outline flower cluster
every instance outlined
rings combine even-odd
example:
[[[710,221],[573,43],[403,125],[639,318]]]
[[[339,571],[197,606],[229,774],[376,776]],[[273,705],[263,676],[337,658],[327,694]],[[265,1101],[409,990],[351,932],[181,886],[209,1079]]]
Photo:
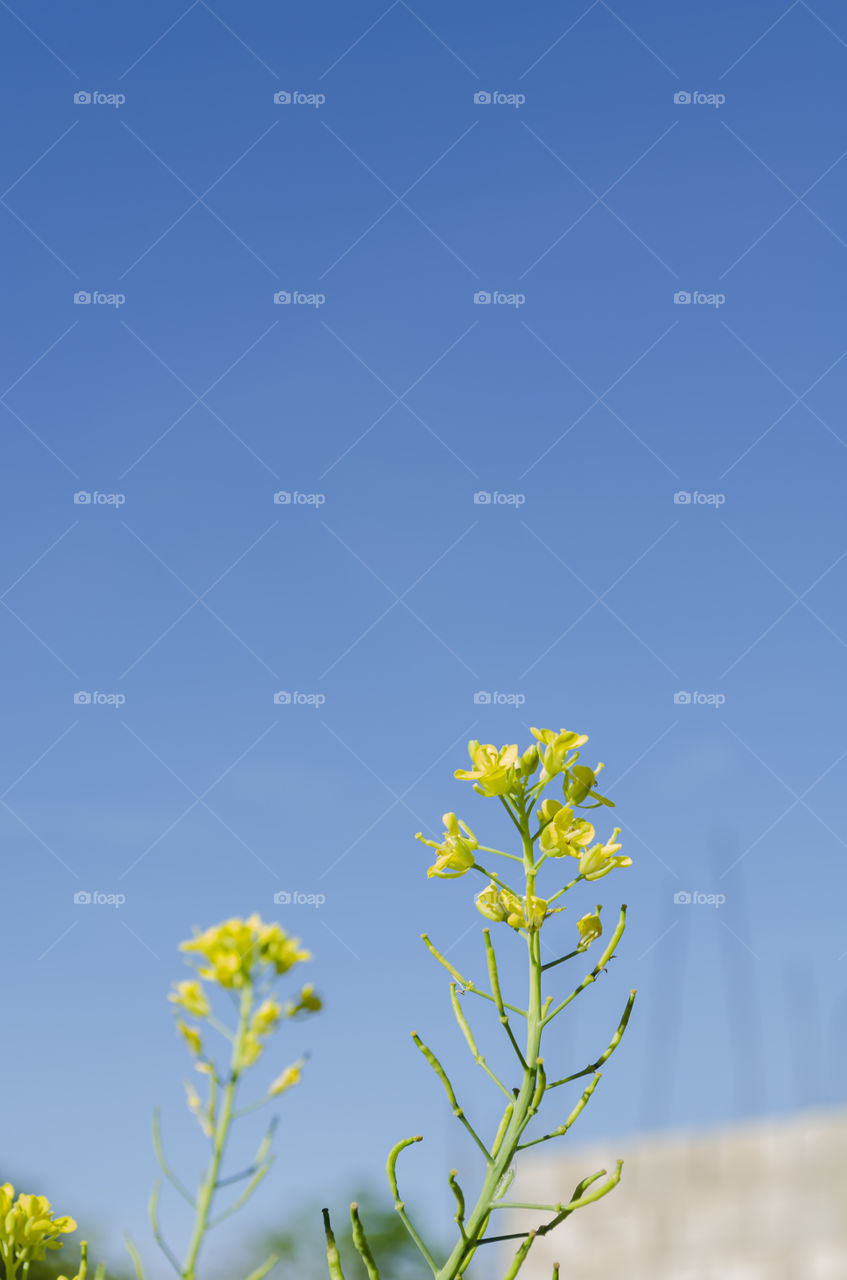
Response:
[[[548,916],[562,908],[550,908],[547,901],[531,893],[522,898],[511,890],[499,889],[493,881],[488,888],[478,895],[476,899],[477,908],[486,918],[496,922],[504,922],[516,930],[537,931]]]
[[[64,1242],[59,1238],[63,1234],[76,1231],[77,1223],[68,1216],[54,1217],[49,1199],[39,1195],[19,1194],[15,1199],[15,1188],[7,1182],[0,1187],[0,1257],[3,1261],[6,1277],[15,1277],[20,1266],[28,1273],[30,1262],[43,1260],[46,1252],[61,1248]]]
[[[195,929],[195,937],[181,944],[180,950],[201,955],[207,964],[199,969],[200,977],[216,982],[223,987],[240,989],[250,982],[257,968],[263,965],[273,966],[277,975],[287,972],[293,965],[311,958],[308,952],[300,949],[299,940],[290,938],[277,923],[264,924],[255,913],[246,919],[232,918],[202,932]]]
[[[597,790],[598,777],[603,768],[602,762],[593,767],[578,763],[580,752],[588,736],[574,731],[531,728],[536,742],[522,752],[516,743],[497,746],[472,740],[468,746],[472,769],[456,769],[455,778],[472,782],[479,795],[499,798],[521,830],[526,832],[522,857],[526,878],[526,894],[517,893],[476,861],[480,853],[502,853],[481,847],[473,831],[452,812],[443,815],[444,835],[440,843],[418,833],[416,838],[437,851],[434,864],[427,870],[428,877],[457,878],[475,869],[489,879],[488,887],[476,896],[477,909],[490,921],[505,923],[517,931],[536,932],[548,917],[561,909],[551,905],[570,885],[546,899],[535,894],[535,878],[543,863],[548,859],[574,858],[579,868],[572,883],[597,880],[616,869],[632,865],[630,857],[619,854],[618,827],[604,843],[597,839],[594,825],[575,810],[613,807],[612,802]],[[602,931],[598,913],[578,920],[579,950],[584,950]],[[553,780],[561,781],[562,800],[540,797]],[[537,831],[530,833],[527,823],[536,803]]]
[[[267,1040],[283,1019],[319,1011],[323,1004],[311,984],[304,985],[298,998],[283,1005],[273,996],[268,994],[256,1005],[253,999],[261,985],[264,994],[275,977],[310,958],[310,953],[302,949],[298,939],[289,937],[277,923],[264,923],[255,913],[246,919],[232,918],[203,931],[195,930],[195,938],[181,944],[181,950],[201,957],[197,978],[177,982],[168,998],[177,1014],[177,1028],[197,1061],[197,1071],[214,1076],[214,1068],[206,1056],[200,1026],[184,1021],[183,1013],[204,1021],[219,1030],[204,981],[212,982],[225,989],[238,991],[250,1004],[239,1040],[233,1066],[239,1072],[253,1064],[261,1054]],[[209,1117],[193,1086],[187,1085],[188,1105],[205,1130],[209,1128]],[[283,1089],[299,1081],[299,1063],[288,1069]],[[269,1092],[281,1092],[278,1080]]]

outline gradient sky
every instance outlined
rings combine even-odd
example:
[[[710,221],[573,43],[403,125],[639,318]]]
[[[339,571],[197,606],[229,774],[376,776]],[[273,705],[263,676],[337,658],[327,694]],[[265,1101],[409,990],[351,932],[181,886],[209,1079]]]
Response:
[[[453,779],[470,739],[527,742],[533,724],[587,731],[635,865],[587,889],[544,937],[567,950],[577,909],[628,902],[631,923],[616,962],[552,1039],[567,1072],[603,1048],[631,986],[640,988],[630,1032],[580,1124],[583,1138],[657,1129],[705,1127],[842,1099],[847,1027],[844,926],[844,674],[847,643],[845,86],[847,21],[837,0],[733,3],[406,4],[55,3],[0,7],[4,141],[2,187],[3,610],[2,833],[6,1042],[0,1103],[2,1168],[47,1189],[61,1210],[134,1232],[159,1276],[143,1210],[154,1173],[148,1117],[162,1103],[173,1162],[191,1179],[202,1151],[180,1091],[186,1064],[165,999],[190,928],[251,910],[279,920],[311,948],[326,1015],[286,1031],[268,1070],[311,1050],[305,1083],[280,1105],[279,1163],[248,1221],[267,1224],[310,1196],[338,1205],[362,1170],[378,1181],[388,1147],[418,1130],[427,1140],[405,1157],[405,1195],[432,1214],[446,1212],[446,1170],[469,1155],[408,1032],[414,1027],[442,1053],[484,1119],[492,1110],[451,1017],[445,981],[418,939],[425,928],[463,971],[482,972],[481,927],[469,881],[426,881],[427,855],[411,838],[454,808],[488,844],[507,837],[496,808]],[[121,907],[74,904],[77,891],[125,895]],[[274,904],[277,891],[325,895],[321,907]],[[499,936],[504,967],[521,965],[520,940]],[[79,691],[122,695],[123,705],[75,704]],[[674,902],[694,890],[726,898],[721,906]],[[169,1200],[166,1227],[181,1242],[186,1220]],[[74,503],[76,492],[120,495],[124,502]],[[275,93],[325,97],[323,104],[274,102]],[[126,299],[75,305],[78,291]],[[275,691],[321,696],[277,705]],[[326,299],[274,304],[293,291]],[[277,491],[323,499],[274,503]],[[74,102],[96,92],[125,102]],[[474,101],[497,92],[525,102]]]

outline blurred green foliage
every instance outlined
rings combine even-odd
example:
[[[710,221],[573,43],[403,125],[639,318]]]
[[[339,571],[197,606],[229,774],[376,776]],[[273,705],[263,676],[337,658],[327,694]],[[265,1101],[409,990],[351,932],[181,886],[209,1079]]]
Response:
[[[429,1271],[408,1235],[389,1198],[383,1193],[367,1188],[346,1199],[336,1196],[329,1204],[335,1236],[341,1253],[345,1280],[368,1280],[365,1267],[353,1245],[349,1213],[349,1202],[355,1198],[366,1233],[382,1277],[389,1280],[431,1280]],[[265,1236],[256,1250],[257,1261],[275,1251],[282,1259],[270,1274],[269,1280],[327,1280],[326,1249],[320,1202],[297,1213],[276,1231]]]

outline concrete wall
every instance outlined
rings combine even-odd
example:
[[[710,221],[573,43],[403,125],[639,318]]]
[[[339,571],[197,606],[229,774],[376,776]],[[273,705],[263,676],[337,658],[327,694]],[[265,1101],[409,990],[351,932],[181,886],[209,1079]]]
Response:
[[[753,1280],[847,1280],[847,1109],[814,1111],[707,1132],[648,1138],[627,1138],[576,1149],[551,1141],[548,1154],[525,1157],[506,1199],[550,1203],[567,1200],[579,1179],[603,1167],[613,1169],[616,1156],[625,1160],[621,1183],[604,1199],[577,1212],[547,1237],[536,1242],[519,1280],[551,1280],[553,1261],[561,1263],[561,1280]],[[544,1215],[499,1214],[498,1231],[526,1229]],[[496,1276],[504,1275],[511,1248],[497,1260]]]

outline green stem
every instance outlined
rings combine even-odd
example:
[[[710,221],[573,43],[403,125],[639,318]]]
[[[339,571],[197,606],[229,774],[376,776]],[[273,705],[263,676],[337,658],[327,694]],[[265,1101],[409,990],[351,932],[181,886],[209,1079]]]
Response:
[[[564,1001],[559,1004],[544,1020],[545,1024],[550,1022],[560,1013],[588,986],[593,983],[600,972],[604,970],[612,956],[625,928],[627,908],[625,904],[621,906],[619,922],[606,948],[597,964],[593,969]]]
[[[273,1268],[280,1259],[281,1255],[275,1254],[271,1254],[268,1259],[247,1276],[247,1280],[262,1280]]]
[[[422,1041],[416,1032],[411,1032],[412,1039],[442,1083],[454,1114],[464,1126],[482,1153],[487,1163],[491,1165],[492,1159],[486,1147],[466,1117],[463,1109],[458,1102],[452,1085],[443,1066],[433,1052]]]
[[[476,861],[470,869],[478,871],[502,890],[514,896],[518,896],[513,888],[500,879],[493,873],[488,870]]]
[[[405,1203],[400,1197],[396,1172],[396,1164],[400,1153],[407,1147],[422,1140],[422,1135],[417,1135],[409,1139],[398,1142],[391,1150],[387,1159],[386,1170],[390,1188],[394,1201],[394,1206],[407,1232],[428,1264],[434,1276],[439,1276],[438,1268],[431,1254],[406,1213]],[[331,1277],[335,1280],[335,1274],[331,1272]]]
[[[358,1213],[358,1204],[354,1201],[350,1207],[353,1240],[356,1248],[365,1266],[369,1280],[380,1280],[379,1272]]]
[[[126,1246],[131,1258],[136,1276],[136,1280],[145,1280],[145,1275],[142,1261],[137,1249],[127,1232],[124,1237]]]
[[[463,977],[447,959],[433,945],[427,934],[422,934],[421,937],[430,953],[437,959],[463,989],[490,1001],[497,1003],[494,996],[482,990],[471,981]],[[503,1007],[521,1016],[526,1018],[527,1012],[511,1004],[505,1003]]]
[[[579,947],[571,952],[553,961],[545,963],[542,967],[543,971],[545,971],[562,963],[572,958],[581,953]]]
[[[595,1072],[607,1061],[619,1044],[626,1029],[636,996],[636,991],[632,989],[618,1027],[606,1049],[596,1061],[580,1071],[552,1083],[548,1088],[554,1088]]]
[[[521,1144],[518,1149],[523,1150],[556,1137],[565,1135],[588,1103],[601,1078],[599,1071],[582,1094],[580,1098],[567,1120],[558,1128],[543,1136]]]
[[[483,1069],[506,1097],[510,1101],[512,1097],[511,1092],[488,1065],[484,1057],[478,1050],[468,1023],[460,1006],[455,982],[450,984],[451,1001],[456,1018],[476,1063]]]
[[[153,1115],[153,1141],[156,1158],[162,1171],[174,1187],[192,1208],[196,1208],[194,1199],[172,1171],[165,1157],[161,1133],[161,1108],[155,1107]]]
[[[497,1008],[500,1020],[516,1053],[522,1068],[526,1071],[526,1065],[523,1055],[511,1028],[501,992],[495,952],[489,928],[483,930],[490,982],[493,997]]]
[[[473,1252],[481,1241],[493,1207],[498,1186],[511,1165],[523,1132],[531,1117],[531,1108],[539,1086],[538,1058],[544,1023],[542,1012],[540,938],[538,931],[528,933],[529,970],[529,996],[527,1016],[527,1034],[523,1076],[503,1138],[495,1155],[489,1157],[488,1169],[478,1199],[466,1223],[467,1240],[459,1239],[444,1265],[437,1273],[437,1280],[455,1280],[466,1267],[469,1253]],[[521,833],[528,894],[534,894],[536,868],[528,818],[524,803],[519,826]],[[529,1248],[530,1238],[515,1268],[508,1273],[515,1276]]]
[[[547,903],[551,903],[556,900],[572,888],[584,877],[580,874],[549,898]]]
[[[207,1232],[220,1169],[233,1117],[235,1095],[241,1068],[241,1061],[253,1000],[252,987],[248,984],[242,989],[239,1010],[239,1021],[233,1044],[229,1078],[223,1090],[220,1113],[215,1124],[212,1137],[212,1156],[198,1192],[194,1226],[182,1271],[183,1280],[196,1280],[196,1263],[205,1236]]]
[[[465,1205],[464,1195],[457,1181],[457,1170],[454,1169],[450,1171],[448,1182],[457,1202],[457,1210],[454,1218],[458,1226],[463,1239],[467,1239],[464,1225]]]
[[[522,863],[523,859],[517,855],[511,854],[504,851],[480,845],[476,847],[483,852],[496,854],[505,858]]]
[[[173,1267],[177,1275],[181,1276],[181,1269],[178,1261],[162,1235],[158,1215],[158,1201],[161,1184],[158,1180],[154,1183],[151,1193],[148,1210],[152,1231],[155,1239],[161,1250]]]
[[[328,1209],[323,1207],[322,1211],[327,1251],[327,1258],[330,1280],[344,1280],[340,1256],[332,1229]]]

